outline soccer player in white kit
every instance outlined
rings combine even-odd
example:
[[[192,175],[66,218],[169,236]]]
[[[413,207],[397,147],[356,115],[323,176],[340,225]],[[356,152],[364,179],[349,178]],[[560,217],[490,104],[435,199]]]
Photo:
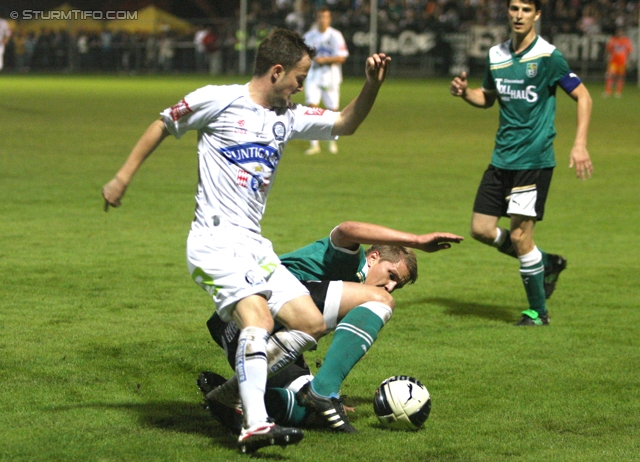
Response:
[[[109,206],[117,207],[138,168],[169,134],[179,138],[188,130],[198,130],[199,179],[196,197],[196,211],[187,242],[187,263],[193,279],[212,296],[216,310],[223,321],[234,321],[241,329],[236,365],[244,423],[237,445],[242,452],[251,452],[268,445],[277,444],[282,446],[300,441],[304,435],[300,429],[281,427],[269,422],[264,403],[264,395],[267,376],[289,364],[301,353],[315,346],[325,330],[325,322],[306,289],[280,262],[269,241],[261,236],[260,222],[284,147],[290,139],[327,139],[353,134],[367,116],[385,79],[390,58],[383,54],[374,54],[366,59],[366,81],[359,95],[340,112],[324,111],[292,104],[290,96],[301,91],[315,53],[296,32],[276,28],[258,47],[253,77],[246,85],[205,86],[186,96],[177,104],[161,113],[161,117],[148,127],[115,177],[102,188],[106,211]],[[271,336],[275,319],[289,330]]]
[[[9,40],[12,34],[8,22],[0,17],[0,72],[3,68],[4,64],[4,55],[5,47]]]
[[[342,80],[342,71],[341,67],[349,55],[348,49],[342,33],[331,26],[331,10],[327,7],[320,7],[316,13],[316,21],[313,27],[304,35],[304,39],[307,44],[316,50],[317,54],[312,62],[305,86],[305,103],[312,107],[319,107],[322,101],[325,108],[334,111],[338,111],[340,102],[340,87]],[[309,148],[304,154],[311,155],[321,153],[321,148],[318,140],[312,140]],[[336,140],[329,140],[329,151],[333,154],[337,154],[338,150]]]

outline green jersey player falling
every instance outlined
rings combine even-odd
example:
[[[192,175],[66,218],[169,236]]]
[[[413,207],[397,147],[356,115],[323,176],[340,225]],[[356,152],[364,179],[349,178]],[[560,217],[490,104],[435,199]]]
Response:
[[[280,256],[281,263],[308,288],[317,307],[323,314],[328,332],[335,331],[334,336],[318,374],[314,378],[305,362],[295,363],[268,380],[265,400],[269,414],[278,424],[301,425],[306,422],[309,408],[315,410],[332,430],[342,432],[355,432],[344,413],[340,398],[341,385],[348,374],[374,343],[379,332],[391,316],[395,304],[391,293],[417,280],[417,259],[411,248],[431,253],[452,247],[450,243],[462,242],[463,237],[447,233],[436,233],[416,235],[369,223],[343,222],[326,237],[297,250]],[[221,395],[231,392],[230,383],[219,387],[220,375],[203,371],[198,381],[208,406],[215,418],[233,431],[238,431],[238,416],[216,402]],[[215,313],[207,324],[213,338],[225,351],[230,365],[234,366],[233,360],[237,348],[238,330],[234,323],[225,324]],[[374,244],[365,251],[361,244]]]
[[[545,301],[553,292],[559,274],[566,266],[566,259],[558,255],[548,254],[537,247],[533,239],[535,223],[543,218],[545,204],[555,163],[553,143],[556,133],[555,129],[556,91],[559,86],[577,103],[577,126],[574,144],[570,154],[570,167],[576,166],[576,177],[583,179],[590,177],[593,169],[586,145],[592,102],[588,91],[576,74],[572,72],[559,50],[536,34],[534,27],[541,14],[541,0],[507,0],[508,14],[511,36],[509,40],[490,49],[482,88],[468,89],[466,72],[452,80],[450,92],[475,107],[488,108],[498,101],[500,108],[500,121],[491,162],[484,174],[474,202],[471,233],[474,238],[518,259],[529,306],[523,313],[518,325],[538,326],[550,323]],[[499,227],[498,222],[503,215],[510,218],[509,230]]]

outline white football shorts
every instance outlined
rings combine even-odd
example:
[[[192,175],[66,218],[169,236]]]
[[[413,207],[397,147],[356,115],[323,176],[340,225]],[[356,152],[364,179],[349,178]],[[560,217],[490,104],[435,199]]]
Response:
[[[187,242],[187,262],[189,271],[194,281],[212,297],[217,312],[223,321],[229,322],[234,308],[238,301],[249,296],[259,294],[267,298],[269,308],[274,318],[285,303],[298,297],[309,294],[308,290],[283,266],[275,253],[269,240],[260,236],[245,232],[237,228],[221,226],[207,234],[190,233]]]

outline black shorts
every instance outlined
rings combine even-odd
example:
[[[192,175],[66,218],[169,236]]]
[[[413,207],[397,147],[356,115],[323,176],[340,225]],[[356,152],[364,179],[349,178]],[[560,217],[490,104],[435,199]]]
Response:
[[[473,208],[473,212],[497,217],[510,216],[507,212],[510,197],[515,189],[531,186],[536,191],[535,214],[538,221],[543,219],[546,201],[553,173],[553,168],[526,170],[505,170],[489,165],[483,176],[477,192]]]
[[[216,312],[207,322],[207,326],[213,339],[220,347],[224,349],[230,366],[235,370],[235,358],[238,344],[239,330],[235,323],[224,323],[220,318]],[[283,388],[297,378],[311,373],[302,354],[300,355],[295,362],[268,380],[267,387],[272,388],[274,387]],[[330,281],[301,281],[309,291],[313,300],[320,312],[323,312],[325,300]],[[275,332],[284,328],[277,322],[273,332]]]

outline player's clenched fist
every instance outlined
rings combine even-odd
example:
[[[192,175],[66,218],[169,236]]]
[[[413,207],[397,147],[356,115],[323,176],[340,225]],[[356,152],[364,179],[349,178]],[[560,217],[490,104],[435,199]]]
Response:
[[[108,211],[108,206],[117,207],[121,205],[121,200],[126,190],[127,186],[123,180],[116,176],[112,180],[105,184],[102,190],[102,195],[105,200],[104,209],[106,211]]]
[[[391,58],[387,56],[383,53],[377,53],[379,54],[374,54],[367,59],[366,64],[366,72],[367,80],[372,82],[381,83],[385,80],[387,72]]]
[[[455,77],[452,81],[450,85],[450,90],[452,95],[457,96],[463,96],[467,89],[468,85],[466,72],[462,72],[460,76]]]

